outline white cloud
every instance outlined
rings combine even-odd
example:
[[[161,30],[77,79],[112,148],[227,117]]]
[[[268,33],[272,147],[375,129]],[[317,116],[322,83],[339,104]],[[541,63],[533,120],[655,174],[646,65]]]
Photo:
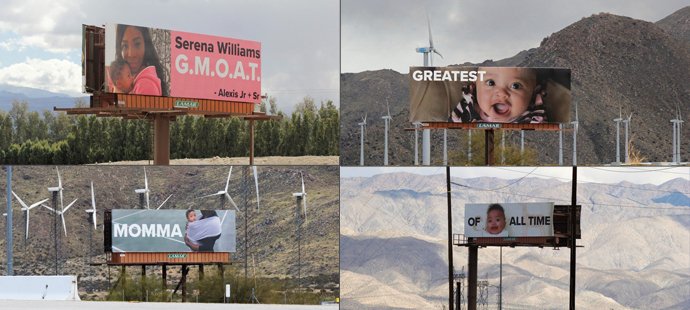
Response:
[[[74,96],[80,95],[81,89],[81,66],[66,60],[56,59],[50,59],[46,60],[40,59],[29,58],[23,62],[14,64],[0,68],[0,83],[16,86],[30,87],[34,88],[47,90],[53,92],[62,93]]]

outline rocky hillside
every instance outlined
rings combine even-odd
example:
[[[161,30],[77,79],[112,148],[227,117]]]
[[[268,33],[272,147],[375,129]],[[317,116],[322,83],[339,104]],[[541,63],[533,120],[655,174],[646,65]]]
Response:
[[[303,228],[302,251],[302,276],[315,277],[322,275],[337,279],[338,271],[339,201],[338,194],[339,180],[337,167],[306,166],[276,167],[258,167],[261,208],[257,211],[253,176],[250,168],[234,167],[230,184],[230,194],[242,211],[237,214],[237,252],[232,254],[233,266],[244,268],[244,239],[245,217],[248,222],[248,240],[250,273],[254,266],[251,259],[254,255],[257,276],[278,277],[297,277],[297,246],[295,220],[296,204],[292,193],[301,190],[300,172],[304,172],[304,180],[308,197],[308,221]],[[88,267],[88,262],[104,262],[103,247],[103,209],[139,209],[139,199],[134,189],[143,188],[143,168],[134,166],[102,167],[88,166],[59,167],[63,182],[65,204],[78,199],[65,215],[67,234],[65,238],[59,221],[60,264],[63,274],[76,274],[91,281],[80,281],[79,288],[84,291],[107,290],[104,283],[107,267]],[[146,169],[151,192],[150,203],[152,208],[158,207],[169,195],[173,195],[162,209],[219,209],[218,198],[197,199],[204,195],[215,193],[224,188],[229,166],[178,166],[173,167],[150,167]],[[17,201],[13,199],[14,217],[14,261],[15,275],[49,275],[54,273],[54,240],[53,215],[46,208],[31,209],[29,239],[24,244],[24,216]],[[58,185],[54,166],[15,166],[13,170],[13,190],[28,204],[50,197],[46,187]],[[98,212],[98,232],[95,233],[85,210],[90,207],[90,181],[94,182]],[[0,188],[5,189],[6,175],[3,166]],[[0,234],[0,246],[5,249],[5,233]],[[6,262],[6,254],[3,249],[0,260]],[[5,202],[5,193],[3,189],[0,199]],[[246,186],[242,175],[247,171]],[[245,214],[245,201],[249,208]],[[225,208],[233,208],[229,202]]]
[[[617,117],[621,108],[624,115],[632,114],[631,129],[632,143],[647,162],[670,161],[672,157],[672,127],[669,121],[675,117],[676,108],[680,107],[682,116],[687,121],[690,114],[690,70],[690,45],[683,38],[690,26],[690,9],[685,8],[660,21],[656,24],[626,17],[603,13],[587,17],[545,38],[540,46],[503,60],[487,61],[481,65],[563,67],[572,69],[572,99],[578,106],[580,129],[578,136],[578,164],[593,165],[615,162],[615,124],[612,120]],[[412,164],[414,148],[412,133],[401,130],[411,125],[407,122],[408,96],[408,81],[405,75],[386,70],[341,75],[342,110],[341,131],[341,163],[348,165],[359,165],[359,128],[356,124],[366,111],[370,112],[365,153],[368,159],[364,164],[379,165],[383,163],[383,121],[379,118],[385,112],[385,98],[391,98],[391,112],[394,116],[391,144],[392,164]],[[540,164],[553,164],[558,162],[558,134],[551,132],[526,132],[526,146],[537,149]],[[451,152],[466,152],[466,132],[450,131],[449,145]],[[432,164],[442,162],[442,133],[438,131],[432,134]],[[566,164],[572,159],[572,134],[566,131],[564,151]],[[681,157],[686,160],[690,157],[690,147],[683,145]],[[508,141],[518,144],[519,134],[513,133]],[[573,105],[571,115],[575,115]]]

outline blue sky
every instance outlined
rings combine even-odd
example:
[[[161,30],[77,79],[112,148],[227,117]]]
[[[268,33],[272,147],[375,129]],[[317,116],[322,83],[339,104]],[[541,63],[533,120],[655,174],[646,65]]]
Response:
[[[193,1],[171,0],[137,1],[128,0],[112,1],[62,0],[58,1],[36,0],[4,0],[0,14],[0,84],[38,88],[74,96],[81,96],[81,25],[103,25],[107,23],[120,23],[145,26],[258,41],[262,43],[262,66],[263,70],[262,91],[277,98],[279,108],[286,112],[292,111],[294,106],[306,96],[314,98],[317,104],[322,101],[332,100],[339,105],[339,0],[295,0],[231,1],[213,0]]]

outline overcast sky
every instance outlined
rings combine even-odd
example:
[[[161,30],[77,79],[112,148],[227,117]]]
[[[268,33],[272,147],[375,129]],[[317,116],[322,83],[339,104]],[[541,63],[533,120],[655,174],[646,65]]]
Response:
[[[690,167],[578,167],[578,182],[605,183],[617,183],[623,181],[639,184],[653,184],[658,185],[676,178],[682,178],[690,181]],[[572,167],[452,167],[450,176],[462,178],[492,177],[511,180],[521,178],[526,176],[530,177],[550,179],[554,178],[566,182],[572,179]],[[369,177],[374,175],[399,172],[406,172],[421,175],[430,175],[445,174],[446,167],[341,167],[341,178],[358,177]],[[690,192],[690,182],[687,188]]]
[[[262,42],[262,92],[277,97],[279,108],[287,112],[307,95],[316,100],[317,104],[323,100],[332,100],[339,105],[339,0],[297,0],[225,1],[221,0],[195,1],[168,0],[148,1],[135,0],[103,1],[77,0],[3,0],[0,12],[0,84],[38,88],[74,96],[81,95],[81,25],[103,25],[107,23],[121,23],[258,41]]]
[[[428,46],[427,13],[430,17],[434,46],[445,58],[434,55],[433,64],[439,66],[469,62],[481,62],[487,59],[497,60],[513,56],[523,50],[538,47],[542,39],[585,17],[604,12],[655,22],[690,4],[687,0],[675,0],[653,1],[647,0],[613,1],[586,0],[582,1],[560,0],[486,1],[459,0],[343,0],[341,7],[342,72],[360,72],[368,70],[391,69],[403,73],[408,72],[410,66],[422,64],[422,55],[415,52],[415,48]]]

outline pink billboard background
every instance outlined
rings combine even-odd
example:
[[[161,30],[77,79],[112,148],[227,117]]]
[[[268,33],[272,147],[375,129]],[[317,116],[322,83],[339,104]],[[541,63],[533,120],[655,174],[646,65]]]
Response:
[[[170,31],[170,96],[177,97],[208,99],[258,103],[261,95],[261,46],[260,42],[175,31]]]

